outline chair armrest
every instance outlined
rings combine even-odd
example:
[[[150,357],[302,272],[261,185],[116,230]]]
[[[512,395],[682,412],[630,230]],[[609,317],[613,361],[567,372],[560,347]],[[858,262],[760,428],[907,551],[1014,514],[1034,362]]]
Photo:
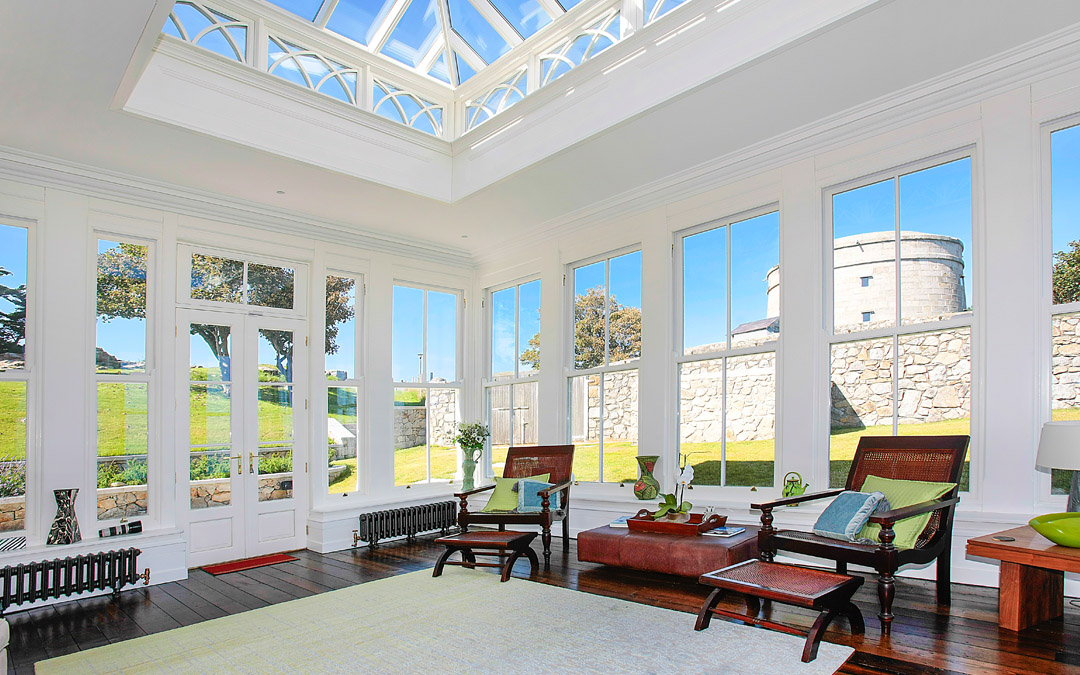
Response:
[[[572,485],[572,481],[566,481],[566,482],[547,488],[537,491],[537,495],[544,497],[548,497],[555,493],[564,491]]]
[[[771,501],[772,502],[756,503],[751,504],[751,508],[759,510],[771,509],[780,506],[794,504],[836,496],[845,491],[844,489],[836,489],[834,490],[824,491]]]
[[[928,513],[950,506],[959,502],[960,497],[954,497],[929,501],[880,513],[873,515],[869,518],[869,522],[881,525],[887,524],[891,525],[898,521],[906,519],[911,517]]]
[[[458,493],[454,493],[454,496],[460,498],[469,496],[478,493],[494,489],[496,485],[492,484],[484,487],[478,488],[468,491]]]

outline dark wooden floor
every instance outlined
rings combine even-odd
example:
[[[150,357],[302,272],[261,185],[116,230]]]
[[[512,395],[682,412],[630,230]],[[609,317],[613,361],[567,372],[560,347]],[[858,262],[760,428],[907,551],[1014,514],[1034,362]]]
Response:
[[[375,551],[365,549],[322,555],[306,551],[295,552],[298,561],[214,577],[196,568],[185,581],[125,591],[117,602],[105,597],[64,603],[10,614],[9,673],[32,673],[36,661],[369,581],[431,567],[439,552],[427,536],[413,543],[390,543]],[[937,608],[931,582],[899,579],[893,636],[887,639],[880,637],[875,586],[871,578],[855,598],[866,617],[866,636],[853,638],[845,633],[847,625],[842,621],[826,635],[827,640],[851,645],[858,651],[841,672],[850,674],[1049,673],[1080,673],[1080,610],[1067,606],[1065,619],[1050,622],[1018,634],[998,629],[995,589],[955,585],[952,609]],[[535,581],[687,612],[696,612],[706,592],[692,580],[615,569],[576,561],[573,541],[567,556],[556,540],[551,571],[534,576]],[[772,618],[809,628],[813,615],[807,611],[773,605]],[[515,569],[515,577],[528,575],[528,563],[522,560]],[[687,615],[687,630],[692,628],[694,617]],[[732,601],[729,607],[741,609],[743,604]]]

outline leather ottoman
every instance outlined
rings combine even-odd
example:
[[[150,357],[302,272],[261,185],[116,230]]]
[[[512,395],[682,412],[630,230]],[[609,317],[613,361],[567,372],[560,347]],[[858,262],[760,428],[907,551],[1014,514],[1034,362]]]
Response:
[[[634,569],[696,578],[703,574],[758,557],[758,527],[745,524],[746,531],[733,537],[691,536],[638,532],[606,526],[579,533],[577,540],[578,560]]]

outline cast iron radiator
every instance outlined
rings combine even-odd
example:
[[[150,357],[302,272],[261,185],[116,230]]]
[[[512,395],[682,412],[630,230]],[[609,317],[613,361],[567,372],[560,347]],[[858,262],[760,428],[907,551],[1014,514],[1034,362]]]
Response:
[[[379,540],[400,536],[406,536],[410,542],[418,533],[439,529],[444,536],[457,524],[457,501],[448,500],[434,503],[364,513],[359,516],[360,528],[353,532],[355,546],[362,540],[370,543],[372,548],[378,548]]]
[[[125,584],[133,584],[140,579],[148,585],[150,576],[149,568],[140,574],[136,570],[137,558],[141,551],[135,547],[122,550],[88,554],[46,561],[9,565],[0,570],[0,617],[12,605],[109,588],[113,588],[113,596],[117,597]]]

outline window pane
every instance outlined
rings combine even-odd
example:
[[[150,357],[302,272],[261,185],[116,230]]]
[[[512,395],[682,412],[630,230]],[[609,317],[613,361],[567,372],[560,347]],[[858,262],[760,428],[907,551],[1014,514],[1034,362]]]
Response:
[[[971,289],[966,271],[971,269],[972,202],[971,187],[971,160],[966,158],[899,177],[902,323],[907,324],[944,319],[970,309]]]
[[[503,379],[515,376],[516,304],[515,300],[516,288],[512,287],[492,293],[492,297],[491,374],[492,379]]]
[[[510,46],[506,41],[471,4],[468,0],[448,0],[449,18],[452,29],[488,64],[492,63],[509,50]],[[539,14],[545,14],[541,9]]]
[[[1080,313],[1073,313],[1052,316],[1052,368],[1051,393],[1052,421],[1069,421],[1080,420]],[[1051,471],[1052,479],[1052,494],[1066,495],[1069,491],[1072,471],[1058,469]]]
[[[420,382],[423,378],[424,325],[424,290],[395,285],[393,299],[392,337],[393,341],[393,380],[399,382]]]
[[[293,382],[292,364],[293,348],[293,332],[260,328],[258,344],[258,379],[262,382]]]
[[[271,308],[292,310],[294,306],[294,279],[295,273],[294,269],[252,263],[248,263],[247,276],[248,304]]]
[[[427,358],[428,382],[451,382],[457,380],[457,321],[458,295],[433,291],[428,291],[427,350]]]
[[[0,224],[0,371],[23,368],[26,342],[26,308],[28,241],[28,231],[24,228]]]
[[[695,468],[693,485],[722,485],[723,433],[723,358],[683,363],[680,367],[679,394],[680,416],[680,454],[692,453],[687,461]]]
[[[844,487],[858,441],[861,436],[893,434],[894,399],[893,394],[893,338],[834,344],[831,351],[830,460],[830,488]]]
[[[230,327],[205,324],[190,324],[190,381],[231,381]]]
[[[103,520],[144,515],[147,513],[148,407],[148,384],[142,383],[98,382],[97,387],[97,455],[98,519]]]
[[[538,444],[538,382],[527,382],[514,385],[513,394],[513,444],[517,446]]]
[[[427,421],[426,394],[424,389],[395,389],[394,412],[394,421],[395,451],[394,455],[395,485],[399,486],[425,481],[427,477]]]
[[[897,409],[898,422],[897,435],[970,435],[971,385],[970,328],[965,327],[946,331],[899,336],[899,377],[897,381],[899,397]],[[960,481],[960,491],[967,491],[969,487],[969,468],[966,460]]]
[[[205,255],[192,253],[191,268],[191,299],[243,304],[244,300],[243,293],[244,262]]]
[[[895,181],[889,180],[833,195],[834,278],[833,285],[834,333],[844,333],[894,325],[896,310],[895,278],[896,268]],[[863,286],[863,277],[870,277],[869,285]]]
[[[96,369],[98,373],[122,374],[145,371],[147,327],[146,320],[147,298],[147,270],[148,246],[98,240],[96,298],[97,328]]]
[[[1053,285],[1053,303],[1058,304],[1080,301],[1080,275],[1068,274],[1080,261],[1080,125],[1051,133],[1051,200],[1053,267],[1052,281]]]
[[[339,0],[327,24],[327,29],[365,45],[369,44],[371,36],[385,18],[388,11],[395,3],[391,0],[382,0],[376,3],[369,0]]]
[[[322,0],[268,0],[272,3],[309,21],[313,21],[322,4]]]
[[[456,389],[429,389],[428,394],[428,410],[431,480],[453,480],[458,469],[457,452],[453,439],[457,432],[458,414],[458,393]]]
[[[727,227],[720,227],[683,238],[683,353],[688,354],[704,353],[726,349],[727,317]]]
[[[324,349],[325,359],[326,380],[337,381],[353,379],[357,374],[355,369],[356,351],[356,280],[349,277],[328,276],[326,280],[326,293],[325,316],[326,331]]]
[[[605,482],[636,482],[638,474],[636,460],[638,452],[638,370],[631,370],[603,374],[603,401],[602,405],[603,417],[602,435],[603,443],[603,478]],[[601,405],[599,401],[590,401],[590,408]]]
[[[232,465],[230,458],[231,450],[227,447],[212,448],[206,447],[191,449],[189,465],[190,491],[190,507],[194,509],[227,506],[231,503],[231,485],[230,480]]]
[[[574,269],[574,369],[586,369],[605,365],[605,329],[606,263],[602,261]]]
[[[440,16],[435,0],[413,0],[391,33],[381,52],[411,67],[416,67],[440,33]]]
[[[600,433],[600,417],[599,400],[601,379],[599,375],[590,375],[570,378],[570,416],[571,442],[575,444],[573,470],[574,480],[592,482],[599,481]]]
[[[641,251],[610,259],[609,296],[610,326],[609,331],[609,363],[616,364],[641,357],[641,287],[642,264]]]
[[[358,487],[358,428],[357,407],[358,387],[329,387],[327,391],[328,413],[328,490],[330,494],[336,494],[355,491]]]
[[[540,370],[540,322],[541,300],[541,280],[536,280],[519,286],[519,306],[518,310],[519,332],[519,341],[517,350],[519,363],[519,375],[525,376],[534,374]]]
[[[24,530],[25,525],[27,422],[27,384],[23,382],[0,382],[0,532]]]
[[[744,486],[772,486],[774,482],[775,434],[775,353],[770,353],[727,358],[725,435],[727,439],[725,485]]]
[[[742,347],[764,343],[777,339],[780,330],[779,311],[779,212],[774,212],[731,225],[731,307],[732,347]]]
[[[491,0],[495,6],[503,16],[507,18],[524,38],[528,38],[552,21],[552,17],[546,12],[537,0]]]
[[[493,474],[501,477],[509,445],[513,445],[513,414],[511,396],[512,385],[504,385],[487,388],[489,412],[491,462]]]

